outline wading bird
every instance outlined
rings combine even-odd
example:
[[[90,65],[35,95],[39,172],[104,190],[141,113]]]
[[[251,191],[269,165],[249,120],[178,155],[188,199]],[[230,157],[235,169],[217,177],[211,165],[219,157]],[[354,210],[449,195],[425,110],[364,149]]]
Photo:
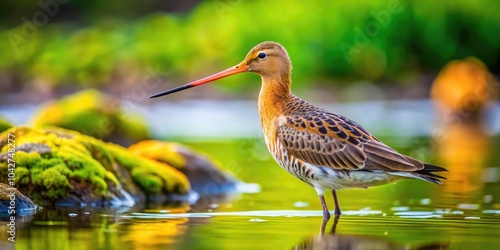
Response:
[[[330,217],[330,213],[325,202],[324,195],[325,190],[332,190],[335,204],[335,214],[337,218],[341,213],[336,190],[350,188],[365,188],[397,181],[401,179],[408,179],[415,178],[438,184],[443,184],[440,180],[445,178],[432,172],[447,171],[443,168],[424,163],[408,156],[402,155],[379,140],[355,122],[345,117],[314,106],[291,93],[291,75],[292,65],[287,52],[283,46],[274,42],[263,42],[252,48],[245,58],[240,64],[205,78],[150,96],[153,98],[184,90],[223,78],[232,75],[245,72],[251,72],[259,74],[263,78],[258,101],[258,105],[262,127],[267,148],[279,165],[291,174],[314,188],[319,196],[323,211],[323,222],[326,223]]]

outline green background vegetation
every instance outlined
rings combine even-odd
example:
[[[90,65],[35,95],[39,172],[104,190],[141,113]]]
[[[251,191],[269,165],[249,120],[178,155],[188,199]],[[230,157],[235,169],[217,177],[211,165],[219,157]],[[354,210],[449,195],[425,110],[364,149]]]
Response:
[[[294,64],[294,80],[299,89],[312,84],[340,84],[360,79],[389,84],[411,84],[417,75],[436,72],[450,60],[473,56],[480,58],[494,73],[499,71],[500,37],[498,33],[500,29],[499,0],[430,1],[387,1],[383,0],[369,1],[245,1],[241,0],[191,1],[176,4],[150,0],[143,3],[124,4],[118,0],[106,1],[73,1],[58,5],[59,10],[38,28],[33,20],[43,8],[27,1],[9,1],[0,16],[1,37],[0,44],[0,84],[14,90],[22,90],[23,85],[30,87],[42,83],[51,87],[60,86],[94,87],[127,86],[141,83],[152,69],[161,72],[161,77],[182,82],[232,66],[241,61],[251,47],[264,40],[272,40],[282,43],[288,50]],[[242,90],[256,80],[248,76],[239,76],[240,84],[221,84],[226,89]],[[35,30],[30,30],[29,25],[34,25]]]

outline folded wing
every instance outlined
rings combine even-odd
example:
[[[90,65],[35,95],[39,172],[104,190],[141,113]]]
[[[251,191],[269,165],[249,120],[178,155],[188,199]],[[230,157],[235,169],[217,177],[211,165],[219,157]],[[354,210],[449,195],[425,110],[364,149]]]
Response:
[[[299,115],[294,115],[282,116],[279,120],[278,135],[278,139],[289,154],[304,161],[315,165],[331,167],[331,168],[344,170],[397,171],[416,171],[424,168],[424,163],[405,156],[384,144],[370,134],[363,128],[348,118],[331,113],[321,112],[317,112],[305,113],[303,112]]]

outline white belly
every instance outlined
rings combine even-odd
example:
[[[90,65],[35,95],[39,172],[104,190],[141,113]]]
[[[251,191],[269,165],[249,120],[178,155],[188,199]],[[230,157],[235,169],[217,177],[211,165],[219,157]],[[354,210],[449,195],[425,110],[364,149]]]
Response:
[[[312,168],[321,173],[315,176],[316,178],[309,180],[309,183],[316,188],[325,189],[334,189],[336,190],[350,188],[367,188],[373,186],[384,185],[402,179],[403,177],[381,172],[359,171],[338,171],[333,169],[329,167],[319,167],[308,163],[304,163],[310,168]]]

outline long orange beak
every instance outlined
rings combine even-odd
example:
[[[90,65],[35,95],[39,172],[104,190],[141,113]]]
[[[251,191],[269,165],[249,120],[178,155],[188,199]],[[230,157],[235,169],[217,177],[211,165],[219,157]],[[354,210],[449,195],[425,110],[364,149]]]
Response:
[[[170,94],[187,89],[205,84],[225,77],[244,72],[248,69],[248,66],[244,63],[242,63],[238,65],[217,73],[201,79],[181,86],[168,90],[155,94],[149,97],[150,98],[154,98]]]

